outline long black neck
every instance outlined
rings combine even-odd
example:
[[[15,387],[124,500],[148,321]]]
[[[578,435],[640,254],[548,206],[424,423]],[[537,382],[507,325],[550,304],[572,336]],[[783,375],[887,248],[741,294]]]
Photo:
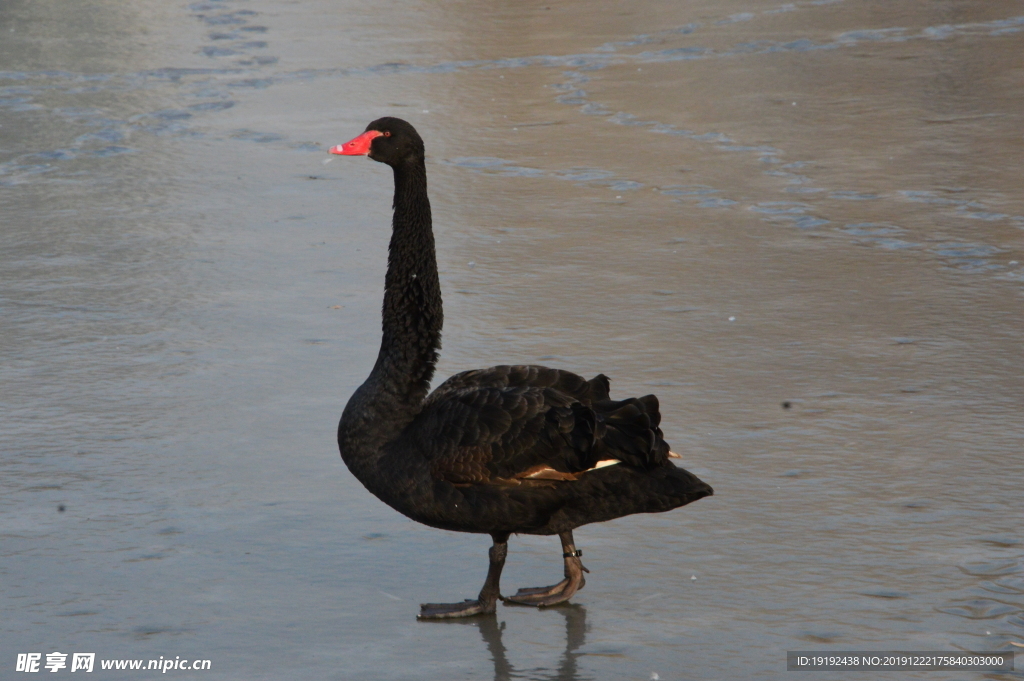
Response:
[[[389,247],[389,256],[382,313],[382,342],[378,359],[371,376],[380,378],[392,392],[396,407],[405,407],[417,413],[428,391],[438,357],[443,315],[425,167],[421,160],[394,168],[395,185],[393,231]]]
[[[376,363],[369,377],[351,398],[339,426],[339,443],[347,460],[353,449],[375,448],[396,434],[416,416],[429,389],[439,352],[443,315],[424,162],[421,157],[394,167],[395,185],[393,231],[390,243],[382,316],[382,343]]]

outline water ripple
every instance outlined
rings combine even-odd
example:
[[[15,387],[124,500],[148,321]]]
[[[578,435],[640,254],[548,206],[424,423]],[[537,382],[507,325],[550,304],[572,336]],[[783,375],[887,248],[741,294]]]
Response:
[[[947,40],[964,36],[998,36],[1024,31],[1024,16],[918,28],[896,26],[848,30],[825,42],[804,37],[787,40],[744,41],[722,49],[690,44],[650,50],[651,45],[692,38],[703,30],[784,12],[807,11],[839,0],[819,0],[801,3],[786,3],[758,12],[739,12],[706,24],[694,22],[602,44],[589,51],[559,55],[533,55],[491,59],[445,61],[428,64],[391,62],[346,68],[308,69],[270,73],[263,68],[278,62],[277,56],[249,54],[269,48],[268,40],[252,40],[253,34],[267,35],[268,27],[248,23],[260,13],[247,9],[234,9],[226,3],[198,2],[188,6],[196,20],[215,27],[207,36],[210,42],[199,50],[213,59],[236,58],[235,65],[218,68],[165,67],[128,74],[85,74],[56,70],[27,73],[0,71],[0,102],[0,109],[24,114],[47,108],[35,100],[48,90],[92,88],[130,90],[168,82],[184,86],[184,93],[213,100],[176,109],[164,109],[134,116],[126,121],[111,120],[97,111],[51,110],[57,115],[92,122],[99,130],[77,138],[73,147],[43,150],[0,164],[0,183],[10,186],[53,171],[51,164],[75,159],[80,153],[102,158],[137,151],[121,143],[132,130],[161,134],[197,134],[189,119],[198,114],[211,115],[235,106],[228,93],[233,89],[268,89],[279,83],[322,78],[384,77],[401,74],[440,74],[471,70],[539,68],[562,69],[563,81],[551,84],[557,102],[612,123],[713,146],[723,153],[750,154],[769,167],[764,172],[785,179],[784,194],[807,196],[822,194],[832,201],[875,201],[889,197],[877,193],[822,186],[809,176],[795,172],[804,162],[780,163],[786,151],[771,145],[746,144],[719,131],[691,130],[614,109],[592,99],[586,88],[592,73],[616,65],[677,62],[701,59],[744,57],[780,52],[809,53],[872,43]],[[519,177],[547,176],[620,192],[639,189],[643,184],[598,168],[582,168],[552,171],[526,167],[504,160],[492,167],[473,166],[467,159],[454,159],[455,166]],[[949,207],[955,217],[978,222],[1009,223],[1024,229],[1024,216],[992,210],[982,200],[950,198],[928,190],[903,189],[893,195],[909,201]],[[823,205],[812,208],[798,202],[772,201],[745,206],[771,222],[788,224],[798,229],[813,230],[832,223]],[[1006,269],[990,260],[1003,250],[983,243],[947,243],[928,249],[950,266],[964,273]],[[920,244],[885,234],[855,234],[847,228],[838,228],[863,243],[888,250],[920,250]],[[716,196],[692,199],[698,208],[725,209],[744,206],[742,202],[715,189]],[[280,134],[237,131],[231,137],[263,143],[284,140]],[[668,187],[660,193],[687,201]],[[1015,280],[1016,272],[1001,272],[1000,279]],[[224,75],[238,76],[225,82]]]

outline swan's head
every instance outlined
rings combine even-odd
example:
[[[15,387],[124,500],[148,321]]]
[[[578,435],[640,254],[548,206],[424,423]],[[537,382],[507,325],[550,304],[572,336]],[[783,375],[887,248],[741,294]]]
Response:
[[[390,117],[383,117],[369,124],[365,132],[346,143],[330,148],[329,153],[343,155],[367,155],[372,159],[395,167],[410,162],[423,161],[424,155],[423,141],[412,125],[401,119]]]

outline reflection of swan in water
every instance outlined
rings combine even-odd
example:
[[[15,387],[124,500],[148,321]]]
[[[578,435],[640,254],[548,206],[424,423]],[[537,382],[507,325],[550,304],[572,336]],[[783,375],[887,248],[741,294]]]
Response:
[[[514,669],[507,659],[505,646],[502,639],[504,622],[499,623],[496,615],[479,616],[475,618],[458,620],[448,620],[449,623],[477,627],[491,655],[494,665],[494,681],[507,681],[524,678],[552,681],[583,681],[589,677],[580,676],[577,670],[577,657],[581,654],[576,652],[584,643],[586,628],[586,611],[584,607],[574,604],[566,604],[559,607],[552,608],[546,612],[559,614],[565,619],[566,646],[557,668],[550,671],[543,669],[534,669],[528,674]]]

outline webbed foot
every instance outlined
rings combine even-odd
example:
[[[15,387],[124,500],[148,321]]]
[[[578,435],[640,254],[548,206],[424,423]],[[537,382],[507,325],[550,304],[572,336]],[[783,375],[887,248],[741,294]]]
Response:
[[[554,585],[546,587],[528,588],[520,588],[515,595],[501,599],[507,603],[536,606],[540,607],[553,605],[567,601],[580,589],[585,585],[584,572],[590,572],[583,565],[580,559],[582,552],[574,548],[571,532],[561,535],[563,546],[563,557],[565,564],[565,579]]]
[[[420,613],[416,619],[442,619],[475,616],[473,615],[494,613],[496,609],[496,600],[486,601],[468,599],[459,603],[432,603],[422,604]]]

